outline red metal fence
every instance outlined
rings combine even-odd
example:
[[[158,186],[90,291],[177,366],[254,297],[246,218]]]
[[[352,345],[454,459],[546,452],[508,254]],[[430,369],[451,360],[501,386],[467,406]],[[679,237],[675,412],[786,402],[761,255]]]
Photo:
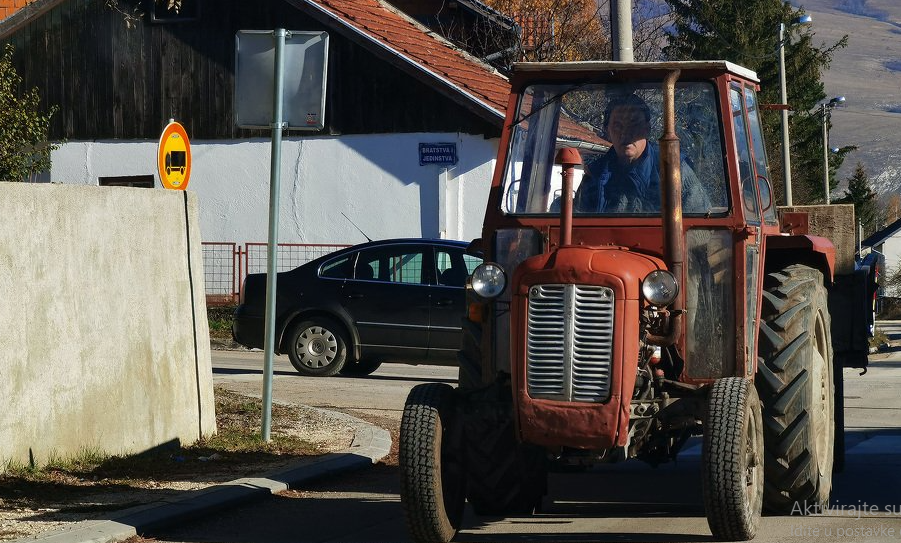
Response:
[[[242,246],[233,242],[202,242],[206,297],[208,306],[221,305],[230,305],[238,303],[245,276],[251,273],[265,273],[267,267],[268,243],[248,242]],[[278,264],[277,271],[287,271],[319,257],[351,245],[345,244],[278,244]]]
[[[221,242],[202,242],[202,248],[204,271],[205,289],[208,306],[221,305],[230,305],[237,302],[241,281],[241,262],[240,257],[241,251],[237,243]]]

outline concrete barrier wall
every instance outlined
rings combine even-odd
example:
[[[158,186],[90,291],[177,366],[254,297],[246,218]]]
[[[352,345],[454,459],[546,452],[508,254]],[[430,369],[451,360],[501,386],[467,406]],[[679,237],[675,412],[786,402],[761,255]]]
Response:
[[[0,472],[8,462],[42,464],[52,457],[67,458],[89,449],[110,453],[138,452],[177,440],[184,445],[216,431],[197,201],[193,194],[173,191],[111,187],[0,183],[0,403]]]
[[[834,274],[839,275],[848,275],[854,273],[855,257],[857,250],[856,236],[857,230],[853,204],[831,204],[833,205],[781,206],[777,208],[782,212],[803,212],[808,214],[809,234],[829,239],[835,247],[835,265]]]

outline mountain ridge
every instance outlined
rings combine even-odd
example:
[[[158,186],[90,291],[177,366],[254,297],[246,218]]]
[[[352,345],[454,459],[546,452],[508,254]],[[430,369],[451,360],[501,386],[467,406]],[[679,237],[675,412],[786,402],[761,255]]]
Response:
[[[901,84],[901,6],[894,0],[793,0],[793,5],[803,8],[812,18],[814,43],[831,45],[847,34],[849,38],[847,47],[836,51],[829,69],[822,74],[827,100],[836,96],[846,96],[845,104],[833,110],[829,147],[855,145],[859,149],[847,155],[837,175],[841,185],[831,194],[833,198],[842,197],[847,181],[858,161],[863,163],[873,189],[883,201],[901,190]]]

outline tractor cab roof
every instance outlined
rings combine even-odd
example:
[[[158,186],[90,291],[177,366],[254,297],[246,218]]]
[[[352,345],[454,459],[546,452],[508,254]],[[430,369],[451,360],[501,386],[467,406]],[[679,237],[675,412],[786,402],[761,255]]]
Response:
[[[707,60],[703,61],[646,62],[585,61],[575,62],[542,62],[516,63],[513,67],[513,77],[531,79],[547,77],[552,78],[597,77],[613,80],[622,79],[656,79],[673,70],[681,70],[680,79],[701,78],[710,78],[727,74],[759,84],[758,76],[754,71],[724,60]]]

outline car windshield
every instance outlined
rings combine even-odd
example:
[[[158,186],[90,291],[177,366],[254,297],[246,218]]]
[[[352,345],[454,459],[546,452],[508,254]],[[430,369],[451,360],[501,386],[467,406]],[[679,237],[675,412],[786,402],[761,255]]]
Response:
[[[576,168],[573,190],[575,215],[660,215],[660,176],[658,140],[662,130],[662,88],[659,83],[641,84],[534,85],[527,88],[521,100],[519,114],[515,123],[505,169],[502,211],[512,214],[559,214],[562,183],[561,167],[553,161],[559,149],[568,147],[578,149],[583,163]],[[715,87],[706,81],[677,83],[675,96],[677,133],[680,143],[683,190],[683,212],[688,215],[721,214],[728,211],[728,197]]]

